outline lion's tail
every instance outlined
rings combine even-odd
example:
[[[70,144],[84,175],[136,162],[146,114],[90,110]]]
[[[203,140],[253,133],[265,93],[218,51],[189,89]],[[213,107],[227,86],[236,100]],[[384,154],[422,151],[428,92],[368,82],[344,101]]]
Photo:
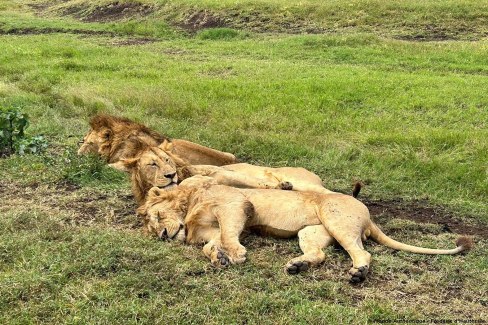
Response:
[[[362,183],[360,182],[356,182],[354,185],[352,193],[352,196],[355,198],[357,198],[360,192],[362,187]]]
[[[463,236],[459,238],[456,242],[457,247],[453,249],[432,249],[414,246],[402,243],[395,240],[389,237],[381,231],[381,229],[372,222],[369,231],[370,229],[370,237],[377,242],[391,248],[398,250],[416,253],[427,254],[455,254],[471,249],[473,246],[473,242],[471,238]]]

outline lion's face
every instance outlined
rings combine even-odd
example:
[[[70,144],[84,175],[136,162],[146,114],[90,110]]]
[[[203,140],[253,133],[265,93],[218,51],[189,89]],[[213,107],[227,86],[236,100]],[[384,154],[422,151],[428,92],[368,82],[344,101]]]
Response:
[[[153,188],[148,195],[152,198],[151,204],[143,206],[138,209],[138,213],[140,217],[143,217],[145,227],[148,232],[155,235],[160,239],[171,240],[185,241],[184,220],[185,212],[183,206],[169,197],[165,197],[163,192],[157,188]],[[157,197],[156,200],[153,198]]]
[[[103,129],[98,131],[94,130],[91,130],[88,132],[80,143],[80,147],[78,151],[78,155],[88,154],[93,153],[98,154],[96,153],[101,153],[100,150],[102,148],[110,141],[110,135],[111,133],[109,129]]]
[[[178,178],[174,161],[162,150],[158,148],[153,148],[148,150],[141,155],[137,163],[136,170],[138,177],[141,183],[141,188],[146,188],[157,187],[163,189],[169,189],[173,187],[177,184]]]

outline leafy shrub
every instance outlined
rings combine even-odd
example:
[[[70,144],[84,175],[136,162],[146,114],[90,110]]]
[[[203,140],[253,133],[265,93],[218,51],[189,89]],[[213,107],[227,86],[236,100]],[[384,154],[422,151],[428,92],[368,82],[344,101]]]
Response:
[[[47,141],[41,136],[29,137],[25,135],[25,131],[29,125],[29,122],[27,114],[20,112],[19,108],[13,107],[6,108],[4,107],[0,107],[0,157],[8,156],[14,153],[23,154],[28,153],[35,154],[44,151],[47,147]]]

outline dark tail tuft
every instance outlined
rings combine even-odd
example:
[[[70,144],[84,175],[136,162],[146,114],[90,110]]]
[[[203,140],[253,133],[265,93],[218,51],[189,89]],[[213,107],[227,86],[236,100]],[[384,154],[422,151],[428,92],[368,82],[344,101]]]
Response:
[[[470,250],[474,245],[472,238],[464,236],[461,237],[456,240],[456,244],[458,247],[462,247],[464,252],[465,251]]]
[[[352,195],[355,198],[357,198],[360,192],[362,187],[362,183],[360,182],[356,182],[354,185]]]

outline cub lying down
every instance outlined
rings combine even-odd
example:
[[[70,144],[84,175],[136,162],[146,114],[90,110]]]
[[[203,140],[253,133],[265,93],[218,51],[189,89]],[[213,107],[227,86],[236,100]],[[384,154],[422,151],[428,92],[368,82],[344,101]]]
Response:
[[[179,186],[171,190],[151,189],[145,204],[138,209],[138,214],[144,218],[146,230],[163,239],[177,240],[192,244],[204,243],[203,251],[214,266],[224,266],[245,262],[246,249],[239,243],[239,237],[244,230],[248,230],[280,238],[298,237],[303,255],[292,259],[284,267],[289,274],[295,274],[321,263],[326,259],[322,249],[336,242],[346,250],[352,259],[352,267],[349,271],[351,282],[360,282],[364,280],[369,271],[371,256],[363,247],[362,241],[369,237],[379,243],[394,249],[416,253],[433,254],[455,254],[471,248],[472,244],[469,238],[461,237],[457,242],[458,247],[451,249],[432,249],[413,246],[396,241],[387,236],[371,221],[367,207],[351,196],[337,193],[327,194],[275,190],[247,189],[239,189],[222,185],[211,185],[212,180],[204,187],[198,177],[196,183],[201,186]],[[194,184],[195,180],[187,179]]]

